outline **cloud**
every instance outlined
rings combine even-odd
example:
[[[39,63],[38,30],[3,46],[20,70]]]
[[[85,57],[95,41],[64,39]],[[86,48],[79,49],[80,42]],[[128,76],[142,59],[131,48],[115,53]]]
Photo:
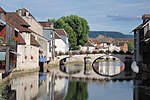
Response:
[[[107,15],[106,17],[115,21],[132,21],[141,20],[141,18],[136,16],[130,16],[116,15]]]

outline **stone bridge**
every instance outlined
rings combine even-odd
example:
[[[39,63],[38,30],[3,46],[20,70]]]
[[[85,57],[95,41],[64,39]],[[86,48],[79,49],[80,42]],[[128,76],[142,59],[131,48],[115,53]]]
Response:
[[[112,56],[115,58],[119,58],[122,62],[124,62],[129,58],[131,58],[131,61],[133,59],[133,55],[121,54],[91,54],[85,55],[87,54],[83,54],[81,55],[68,55],[58,56],[59,60],[61,61],[61,60],[69,57],[74,58],[76,58],[83,61],[84,63],[84,57],[88,56],[88,57],[92,58],[90,59],[91,61],[92,64],[97,58],[104,56],[109,56],[107,57]]]

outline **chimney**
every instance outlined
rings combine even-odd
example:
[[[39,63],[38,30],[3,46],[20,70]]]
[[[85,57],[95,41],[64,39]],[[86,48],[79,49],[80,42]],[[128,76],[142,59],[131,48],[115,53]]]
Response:
[[[20,15],[21,17],[22,15],[22,11],[23,10],[19,9],[15,11]]]
[[[150,20],[150,14],[145,14],[142,16],[143,22],[147,22],[145,21]]]

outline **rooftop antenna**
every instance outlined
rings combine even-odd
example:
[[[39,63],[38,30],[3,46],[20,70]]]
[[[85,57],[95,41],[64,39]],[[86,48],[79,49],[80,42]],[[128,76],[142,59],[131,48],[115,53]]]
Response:
[[[23,0],[21,0],[21,3],[23,9]]]

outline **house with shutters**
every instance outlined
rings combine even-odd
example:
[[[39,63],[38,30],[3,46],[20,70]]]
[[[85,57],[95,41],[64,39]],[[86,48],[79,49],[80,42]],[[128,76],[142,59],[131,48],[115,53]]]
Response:
[[[33,69],[38,69],[39,65],[39,49],[40,45],[36,40],[34,36],[32,34],[32,30],[29,29],[30,25],[21,17],[15,12],[7,12],[6,15],[6,22],[8,23],[17,29],[19,33],[16,37],[15,39],[17,40],[17,54],[18,54],[16,62],[16,70],[20,70]]]
[[[19,14],[19,16],[21,16],[26,22],[27,23],[31,26],[29,27],[28,28],[32,30],[32,33],[31,33],[35,38],[40,45],[40,51],[39,58],[39,62],[44,63],[50,61],[50,60],[52,56],[50,49],[51,47],[50,48],[51,44],[50,41],[44,37],[44,34],[43,27],[34,17],[27,9],[24,8],[16,10],[17,14]]]
[[[9,73],[16,67],[17,53],[17,41],[18,35],[19,33],[17,29],[9,23],[7,23],[6,18],[6,14],[7,14],[0,6],[0,72],[1,74],[5,74]]]

